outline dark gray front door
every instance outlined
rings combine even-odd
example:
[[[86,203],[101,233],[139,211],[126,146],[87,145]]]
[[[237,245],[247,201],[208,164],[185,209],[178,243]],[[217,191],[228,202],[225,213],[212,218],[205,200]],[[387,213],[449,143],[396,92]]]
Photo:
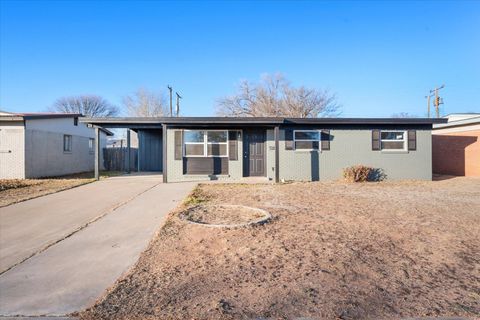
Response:
[[[245,130],[244,133],[244,162],[244,176],[265,176],[265,130]]]

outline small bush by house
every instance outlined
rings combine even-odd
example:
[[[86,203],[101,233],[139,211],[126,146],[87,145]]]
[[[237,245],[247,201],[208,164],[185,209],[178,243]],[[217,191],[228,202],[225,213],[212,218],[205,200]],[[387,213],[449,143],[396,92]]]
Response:
[[[368,166],[362,165],[357,165],[349,167],[343,169],[343,176],[347,181],[352,182],[380,181],[385,180],[387,176],[382,168],[373,168]]]

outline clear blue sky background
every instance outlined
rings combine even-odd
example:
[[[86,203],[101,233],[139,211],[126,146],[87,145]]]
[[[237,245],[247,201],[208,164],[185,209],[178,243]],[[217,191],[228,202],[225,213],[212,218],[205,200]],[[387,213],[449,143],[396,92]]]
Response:
[[[432,87],[445,83],[443,113],[480,111],[480,2],[272,2],[112,2],[40,2],[0,2],[0,109],[11,111],[43,111],[60,96],[88,93],[101,95],[119,106],[123,96],[143,87],[153,90],[165,90],[168,83],[183,94],[182,115],[213,115],[216,99],[234,92],[240,79],[258,80],[261,74],[281,72],[294,84],[329,89],[337,94],[345,117],[387,116],[400,111],[422,116],[426,113],[425,95]]]

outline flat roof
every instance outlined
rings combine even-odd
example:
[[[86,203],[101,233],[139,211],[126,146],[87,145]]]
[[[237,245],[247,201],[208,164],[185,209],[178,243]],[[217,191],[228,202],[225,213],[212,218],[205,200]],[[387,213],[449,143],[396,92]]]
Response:
[[[291,124],[295,125],[308,124],[418,124],[430,124],[445,123],[449,120],[441,118],[298,118],[276,117],[110,117],[106,118],[83,118],[79,121],[95,125],[112,127],[116,125],[128,126],[143,125],[175,124],[180,125],[266,125],[286,125]]]
[[[83,117],[83,115],[78,113],[16,113],[2,112],[0,115],[0,120],[13,121],[25,120],[36,119],[42,119],[63,118],[68,118]]]
[[[463,119],[452,121],[447,122],[449,123],[443,123],[435,124],[433,127],[434,131],[436,129],[441,129],[455,127],[474,125],[480,124],[480,113],[479,116]]]
[[[444,116],[442,117],[447,118],[450,116],[461,115],[465,115],[480,116],[480,113],[478,112],[467,112],[463,113],[451,113]]]

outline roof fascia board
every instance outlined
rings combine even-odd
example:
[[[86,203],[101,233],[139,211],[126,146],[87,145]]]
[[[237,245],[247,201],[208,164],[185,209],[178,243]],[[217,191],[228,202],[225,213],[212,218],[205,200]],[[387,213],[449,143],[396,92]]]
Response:
[[[162,117],[156,118],[83,118],[79,121],[104,126],[113,127],[120,125],[135,127],[139,125],[144,125],[148,124],[155,125],[167,124],[176,125],[203,125],[207,126],[214,125],[270,125],[321,124],[402,124],[406,125],[411,124],[430,124],[445,123],[449,120],[441,118],[252,118],[236,118],[214,117],[184,117],[178,118]]]
[[[57,115],[23,115],[22,117],[26,120],[46,119],[67,118],[73,118],[77,117],[79,118],[83,116],[80,114],[59,114]]]
[[[16,116],[0,116],[0,121],[23,121],[24,119],[24,117]]]

